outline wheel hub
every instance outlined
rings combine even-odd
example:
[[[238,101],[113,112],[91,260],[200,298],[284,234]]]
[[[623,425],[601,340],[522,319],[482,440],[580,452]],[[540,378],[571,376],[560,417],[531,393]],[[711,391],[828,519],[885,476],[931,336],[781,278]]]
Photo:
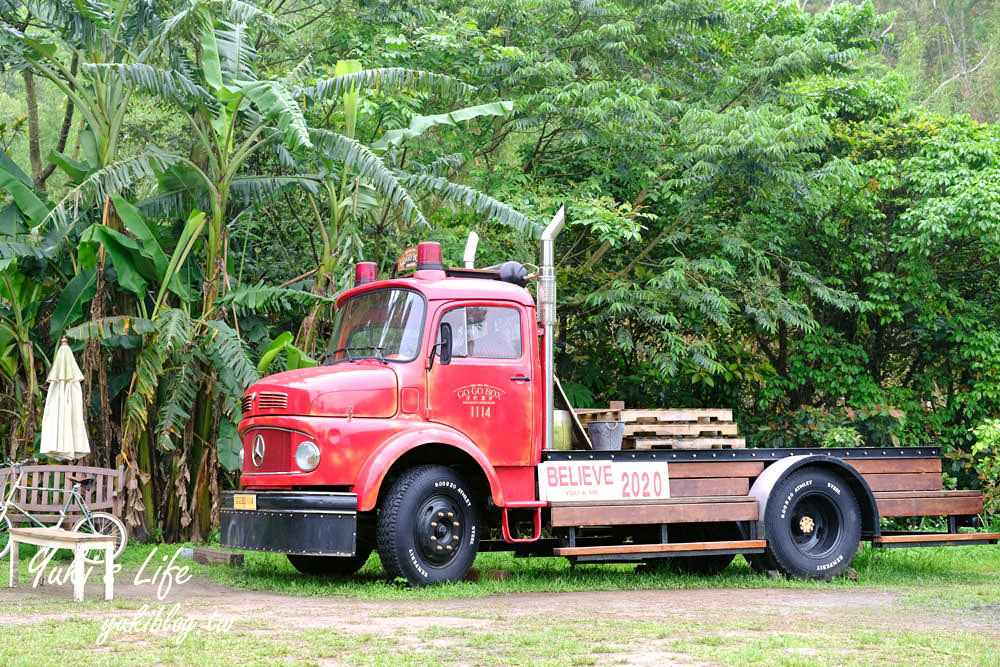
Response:
[[[822,558],[833,551],[838,541],[839,528],[843,521],[839,508],[830,499],[818,494],[806,494],[798,499],[792,509],[791,523],[793,544],[799,552],[811,558]]]
[[[418,513],[415,528],[418,546],[423,557],[429,561],[439,565],[445,564],[456,556],[461,544],[462,518],[461,510],[450,498],[443,496],[435,496],[425,500]]]

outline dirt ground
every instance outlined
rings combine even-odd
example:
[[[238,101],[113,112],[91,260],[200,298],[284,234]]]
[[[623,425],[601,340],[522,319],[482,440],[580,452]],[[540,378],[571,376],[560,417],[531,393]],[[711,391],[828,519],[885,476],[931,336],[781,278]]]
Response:
[[[850,626],[877,632],[911,630],[922,633],[945,632],[953,628],[1000,638],[1000,605],[983,605],[964,609],[911,604],[905,594],[875,589],[846,590],[740,589],[642,590],[497,595],[474,599],[368,601],[338,597],[302,597],[225,588],[198,576],[182,585],[175,584],[163,601],[158,601],[152,586],[134,587],[130,573],[121,574],[116,585],[116,602],[127,608],[102,607],[102,613],[126,616],[142,603],[165,604],[182,603],[185,616],[205,620],[213,615],[237,618],[240,623],[278,632],[293,618],[298,630],[331,629],[350,634],[373,634],[404,641],[419,642],[422,631],[438,629],[485,633],[503,633],[519,620],[544,619],[556,626],[586,618],[617,619],[640,618],[651,623],[696,623],[722,627],[736,620],[755,619],[763,628],[794,631],[813,624]],[[22,583],[18,590],[0,589],[0,627],[62,619],[93,610],[52,602],[65,601],[72,595],[69,586],[45,586],[29,591],[30,584]],[[670,654],[665,647],[642,643],[615,654],[614,663],[631,665],[700,664],[687,656]],[[103,589],[99,585],[87,585],[87,600],[101,600]]]

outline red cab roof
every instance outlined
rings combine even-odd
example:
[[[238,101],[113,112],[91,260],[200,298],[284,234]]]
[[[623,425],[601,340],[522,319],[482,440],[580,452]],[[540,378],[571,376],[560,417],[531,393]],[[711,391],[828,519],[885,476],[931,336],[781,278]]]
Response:
[[[375,281],[347,290],[338,297],[337,304],[338,309],[346,299],[364,292],[386,288],[404,288],[416,290],[424,295],[429,300],[475,299],[512,301],[528,307],[534,306],[534,301],[528,290],[510,283],[494,279],[459,277],[446,277],[444,271],[419,271],[414,276],[408,277]]]

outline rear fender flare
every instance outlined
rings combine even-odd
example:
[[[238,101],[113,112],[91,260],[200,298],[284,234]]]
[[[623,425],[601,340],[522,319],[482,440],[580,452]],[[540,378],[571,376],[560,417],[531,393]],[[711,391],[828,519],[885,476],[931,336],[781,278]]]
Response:
[[[880,525],[877,504],[869,486],[863,477],[852,467],[838,458],[830,456],[812,455],[804,455],[785,458],[767,467],[754,483],[748,494],[757,500],[759,510],[758,514],[757,537],[766,539],[764,519],[768,501],[774,488],[791,473],[805,466],[816,466],[827,470],[843,479],[852,491],[858,503],[862,522],[862,539],[869,539],[880,536]]]
[[[425,445],[443,445],[457,449],[471,457],[478,465],[488,481],[493,502],[498,507],[503,507],[503,494],[499,479],[493,467],[480,449],[468,438],[456,430],[440,426],[435,426],[417,431],[401,433],[386,441],[370,455],[360,469],[354,490],[358,498],[358,511],[368,511],[374,509],[377,503],[379,492],[387,474],[397,460],[408,452]]]

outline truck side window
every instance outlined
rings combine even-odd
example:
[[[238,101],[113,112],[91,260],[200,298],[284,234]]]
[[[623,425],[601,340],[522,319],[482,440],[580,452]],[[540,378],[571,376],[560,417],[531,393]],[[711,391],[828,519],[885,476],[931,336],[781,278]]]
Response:
[[[441,322],[450,324],[453,332],[452,356],[458,358],[476,358],[513,359],[522,357],[522,338],[519,312],[515,308],[487,306],[468,306],[448,310],[442,317]]]

